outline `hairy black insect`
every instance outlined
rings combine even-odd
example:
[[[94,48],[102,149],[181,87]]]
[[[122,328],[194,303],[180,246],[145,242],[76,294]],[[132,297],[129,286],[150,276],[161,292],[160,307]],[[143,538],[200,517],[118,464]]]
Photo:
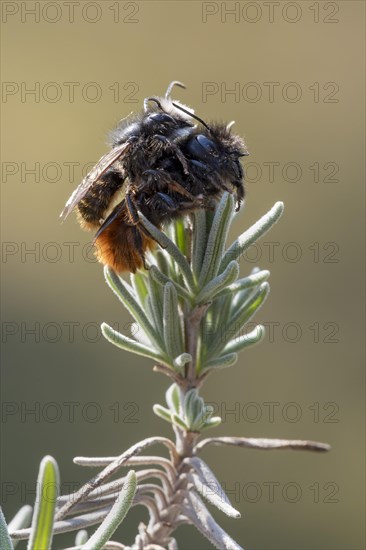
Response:
[[[140,221],[139,212],[160,229],[167,222],[197,208],[212,208],[224,191],[235,192],[238,210],[244,196],[243,171],[239,159],[247,153],[244,142],[240,137],[231,133],[231,124],[215,123],[208,125],[191,110],[179,102],[172,102],[170,95],[175,85],[185,88],[183,84],[173,81],[169,86],[164,97],[150,97],[145,99],[142,113],[123,120],[112,135],[112,148],[96,165],[84,179],[68,200],[61,215],[64,220],[76,206],[81,227],[97,231],[95,241],[98,260],[119,272],[133,272],[145,265],[145,252],[153,247],[155,242]]]

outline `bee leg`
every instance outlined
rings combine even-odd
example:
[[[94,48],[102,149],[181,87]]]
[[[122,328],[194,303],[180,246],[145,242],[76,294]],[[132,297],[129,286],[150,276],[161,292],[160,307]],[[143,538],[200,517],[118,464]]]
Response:
[[[143,225],[138,215],[138,210],[132,198],[130,193],[126,192],[126,197],[125,195],[127,210],[131,221],[135,226],[138,225],[139,227],[139,231],[143,233],[147,238],[152,239],[159,244],[158,242]],[[143,256],[144,268],[145,266],[145,260]]]
[[[245,192],[243,183],[244,173],[243,168],[238,159],[236,159],[232,164],[233,170],[237,177],[231,183],[236,189],[236,198],[237,202],[236,211],[239,211],[241,203],[244,197]]]
[[[240,208],[242,201],[244,197],[244,189],[243,182],[241,181],[234,181],[232,183],[236,190],[236,206],[235,210],[236,212],[240,210]]]
[[[232,191],[228,185],[221,179],[219,183],[215,178],[215,170],[210,169],[208,166],[201,161],[191,159],[190,162],[194,177],[199,180],[203,179],[207,180],[210,185],[219,192],[223,190],[232,193]]]
[[[194,196],[189,192],[180,184],[177,182],[173,180],[169,180],[167,184],[168,188],[172,191],[177,193],[193,201],[194,200]]]
[[[162,170],[157,170],[149,169],[144,172],[144,174],[151,175],[155,179],[157,189],[164,190],[161,188],[166,188],[166,187],[172,191],[177,193],[191,200],[194,200],[194,196],[175,180],[171,179],[170,175],[166,171]]]
[[[188,202],[189,201],[180,203],[179,207],[180,211],[189,210],[191,211],[196,209],[203,208],[207,210],[214,210],[214,207],[211,207],[204,204],[204,197],[202,196],[197,196],[194,201]]]
[[[133,225],[137,225],[139,222],[138,212],[131,195],[128,191],[125,196],[127,209],[129,216],[130,220]]]
[[[184,201],[177,203],[169,196],[163,193],[158,192],[157,195],[160,199],[159,201],[162,206],[161,210],[168,211],[172,214],[176,212],[181,212],[187,210],[191,210],[199,208],[205,207],[204,202],[204,195],[197,195],[195,198],[194,196],[192,201]]]
[[[185,175],[188,175],[189,173],[188,163],[184,155],[178,146],[174,143],[164,136],[160,135],[156,135],[155,137],[164,143],[169,145],[170,149],[173,151],[180,162],[182,166]]]
[[[177,157],[181,164],[185,175],[189,175],[188,163],[184,155],[180,149],[179,147],[172,143],[170,144]]]
[[[143,247],[143,243],[141,235],[140,229],[139,229],[135,227],[133,229],[134,239],[134,243],[138,253],[140,255],[143,265],[144,269],[148,270],[148,266],[146,263],[146,261]]]

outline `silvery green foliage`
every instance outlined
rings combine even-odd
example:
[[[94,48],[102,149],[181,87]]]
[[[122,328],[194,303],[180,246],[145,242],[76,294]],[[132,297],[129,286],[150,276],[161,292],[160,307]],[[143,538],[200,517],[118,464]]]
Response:
[[[143,219],[144,225],[161,245],[161,249],[151,258],[151,267],[148,272],[140,271],[131,277],[131,285],[107,267],[105,274],[107,283],[135,319],[136,323],[132,328],[133,336],[129,337],[119,333],[106,324],[102,324],[102,332],[107,339],[120,348],[148,357],[170,370],[173,380],[185,378],[189,364],[193,362],[194,366],[190,373],[190,378],[200,379],[212,370],[234,364],[239,351],[260,341],[264,334],[264,328],[259,326],[247,334],[242,334],[245,326],[264,302],[269,292],[268,271],[255,269],[246,277],[239,279],[239,261],[248,246],[263,235],[279,218],[283,210],[283,203],[278,203],[249,230],[242,235],[226,250],[225,245],[234,210],[233,199],[229,194],[225,194],[214,212],[197,211],[192,217],[177,222],[169,228],[168,235],[161,232],[147,220]],[[196,338],[199,345],[194,358],[191,354],[187,340],[187,318],[196,312],[201,317]],[[204,311],[205,315],[200,315],[200,307]]]
[[[198,390],[195,388],[189,390],[183,395],[180,394],[180,390],[178,384],[173,384],[166,393],[166,400],[168,408],[163,407],[157,404],[153,408],[156,415],[166,420],[177,427],[189,432],[200,432],[205,429],[217,426],[221,423],[221,417],[212,417],[213,411],[213,407],[204,403],[203,398],[199,396]]]
[[[107,340],[122,349],[145,357],[155,362],[154,370],[168,376],[172,383],[166,393],[166,406],[154,405],[154,413],[172,425],[176,441],[161,437],[150,437],[136,444],[119,456],[94,458],[76,457],[73,461],[81,466],[99,468],[99,472],[75,494],[57,497],[56,508],[47,506],[47,530],[43,535],[39,519],[43,504],[38,498],[31,528],[28,520],[15,518],[8,528],[12,539],[7,538],[5,521],[0,517],[1,531],[4,535],[4,548],[11,549],[17,540],[41,536],[49,543],[54,535],[70,531],[77,531],[73,550],[84,549],[176,550],[178,546],[173,534],[177,527],[186,523],[193,525],[217,548],[240,550],[240,546],[221,528],[206,507],[206,501],[231,518],[239,518],[240,514],[232,505],[211,469],[198,455],[205,446],[220,445],[262,449],[298,449],[324,451],[329,449],[328,445],[310,441],[224,437],[200,438],[202,432],[219,424],[222,418],[213,416],[213,410],[198,393],[208,375],[234,364],[240,351],[259,342],[264,337],[264,328],[259,325],[249,332],[244,329],[267,297],[269,272],[257,268],[243,278],[239,278],[239,262],[246,249],[267,232],[283,213],[283,203],[276,203],[271,210],[226,249],[229,228],[234,216],[233,198],[226,192],[214,212],[200,211],[174,223],[163,233],[141,215],[141,222],[161,246],[149,257],[150,269],[130,276],[130,283],[109,269],[104,270],[107,283],[134,319],[131,338],[119,333],[103,322],[102,331]],[[130,546],[110,539],[130,508],[138,505],[146,506],[150,518],[147,525],[141,523],[134,542]],[[169,457],[141,454],[154,445],[163,445],[168,451]],[[100,525],[91,537],[86,529]],[[119,474],[122,468],[134,468],[125,475]]]

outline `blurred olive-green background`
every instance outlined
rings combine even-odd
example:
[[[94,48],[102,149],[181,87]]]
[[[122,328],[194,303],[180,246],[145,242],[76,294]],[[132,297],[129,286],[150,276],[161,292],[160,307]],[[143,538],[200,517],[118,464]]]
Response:
[[[47,453],[59,461],[64,492],[86,480],[91,473],[72,464],[73,455],[116,455],[141,438],[170,433],[168,426],[152,415],[152,404],[163,401],[168,379],[152,372],[150,361],[124,353],[102,340],[98,328],[103,320],[127,333],[130,319],[103,281],[102,267],[94,262],[88,246],[92,237],[80,230],[73,215],[61,226],[58,216],[66,199],[83,176],[85,166],[96,161],[106,150],[106,135],[119,119],[140,108],[145,96],[163,94],[171,79],[186,82],[187,90],[175,89],[174,95],[206,119],[236,120],[235,130],[246,138],[249,150],[246,204],[233,225],[232,239],[281,199],[286,204],[283,219],[240,264],[244,275],[256,265],[271,270],[272,293],[256,319],[267,324],[266,342],[241,354],[237,365],[210,378],[203,390],[206,400],[213,402],[224,421],[215,434],[314,439],[331,443],[331,454],[259,451],[224,448],[206,450],[205,456],[243,515],[237,522],[214,513],[227,531],[247,548],[259,550],[360,550],[364,548],[364,440],[363,343],[365,330],[363,309],[364,223],[364,3],[360,1],[314,2],[83,2],[2,2],[2,236],[3,244],[2,269],[2,504],[9,520],[22,503],[32,503],[39,461]],[[191,527],[177,531],[181,549],[207,549],[211,546]],[[132,542],[139,520],[147,520],[143,508],[133,510],[119,533],[122,542]],[[54,539],[54,549],[73,539]]]

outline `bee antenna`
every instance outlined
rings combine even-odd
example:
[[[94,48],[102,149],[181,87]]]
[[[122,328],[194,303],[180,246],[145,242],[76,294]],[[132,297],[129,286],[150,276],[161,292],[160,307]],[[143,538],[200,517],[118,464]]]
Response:
[[[144,109],[146,113],[148,106],[149,101],[150,102],[152,102],[156,103],[161,110],[164,111],[164,110],[160,102],[157,98],[151,97],[149,97],[144,99]]]
[[[212,131],[210,127],[199,117],[193,113],[185,109],[181,106],[180,105],[173,102],[173,106],[187,114],[198,121],[211,133],[212,133]]]
[[[172,90],[175,87],[173,86],[177,86],[181,88],[186,89],[186,86],[182,83],[178,81],[172,81],[169,85],[165,94],[165,98],[168,99],[170,99],[170,97]]]

